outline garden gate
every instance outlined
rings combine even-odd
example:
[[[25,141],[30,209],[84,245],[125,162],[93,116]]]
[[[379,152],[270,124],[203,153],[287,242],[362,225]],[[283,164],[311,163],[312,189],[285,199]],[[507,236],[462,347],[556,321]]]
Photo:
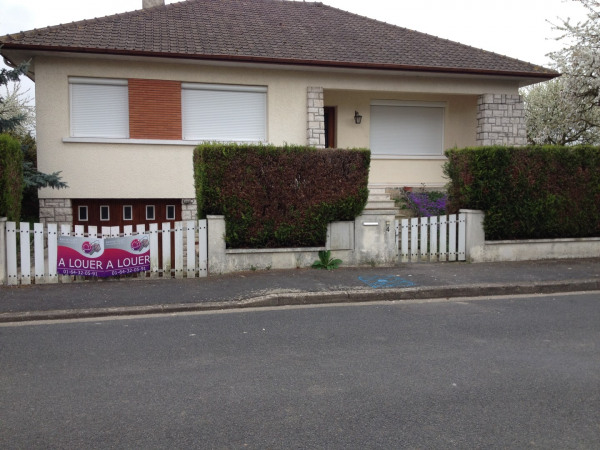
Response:
[[[399,247],[399,262],[427,262],[466,261],[466,217],[464,213],[447,215],[396,220],[396,241]]]

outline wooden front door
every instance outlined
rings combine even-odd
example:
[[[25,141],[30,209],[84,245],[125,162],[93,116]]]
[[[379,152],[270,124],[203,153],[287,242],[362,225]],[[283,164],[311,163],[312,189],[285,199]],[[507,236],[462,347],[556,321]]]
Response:
[[[324,110],[325,132],[325,144],[326,148],[336,148],[336,107],[325,107]]]

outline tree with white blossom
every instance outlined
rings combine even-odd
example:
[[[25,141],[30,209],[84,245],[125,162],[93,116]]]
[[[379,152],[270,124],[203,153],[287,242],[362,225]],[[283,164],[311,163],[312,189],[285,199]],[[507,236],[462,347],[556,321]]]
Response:
[[[573,24],[568,20],[564,20],[554,28],[561,33],[557,39],[566,44],[562,50],[550,54],[556,69],[562,76],[553,80],[526,88],[523,93],[525,105],[528,140],[536,144],[557,144],[561,145],[576,144],[600,144],[600,0],[576,0],[587,9],[587,17],[585,21]]]
[[[30,104],[31,100],[28,96],[29,91],[23,91],[20,81],[16,81],[10,85],[4,85],[4,94],[0,93],[0,121],[11,124],[11,126],[4,126],[0,125],[0,130],[4,131],[8,131],[19,136],[30,134],[35,130],[35,108]]]

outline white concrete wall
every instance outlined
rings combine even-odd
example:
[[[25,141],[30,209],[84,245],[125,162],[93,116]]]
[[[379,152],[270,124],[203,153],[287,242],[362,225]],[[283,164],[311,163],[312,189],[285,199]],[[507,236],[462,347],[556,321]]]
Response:
[[[527,261],[553,259],[600,258],[600,238],[577,238],[555,239],[486,241],[483,226],[484,212],[476,210],[460,210],[466,214],[466,250],[467,260],[474,263],[484,262]]]
[[[529,240],[507,241],[485,241],[484,245],[471,248],[471,262],[529,261],[535,260],[558,259],[595,258],[600,257],[600,238],[574,238],[569,239]]]
[[[329,225],[326,246],[321,248],[248,249],[226,249],[225,236],[225,216],[207,216],[208,244],[208,274],[218,274],[252,270],[307,268],[319,259],[319,251],[329,249],[332,257],[342,259],[342,266],[380,265],[388,266],[397,264],[398,251],[395,235],[393,210],[388,213],[366,213],[349,222],[334,222]]]
[[[338,106],[338,147],[369,147],[369,104],[371,99],[394,98],[407,100],[424,99],[448,102],[445,147],[472,145],[475,141],[475,113],[477,96],[487,92],[517,94],[518,81],[509,79],[485,79],[463,76],[418,75],[358,70],[300,70],[296,67],[281,68],[234,65],[212,65],[186,61],[133,61],[96,57],[79,58],[46,56],[36,56],[34,62],[36,82],[38,161],[39,169],[45,172],[62,171],[62,178],[71,186],[66,190],[43,189],[39,198],[137,198],[141,197],[172,198],[193,198],[192,145],[161,145],[65,142],[69,137],[69,94],[68,77],[141,78],[195,82],[259,85],[268,87],[268,142],[275,144],[307,144],[307,87],[324,87],[326,105]],[[371,174],[372,182],[393,184],[431,182],[443,183],[440,160],[374,160]],[[363,125],[357,128],[352,119],[355,109],[363,113]]]

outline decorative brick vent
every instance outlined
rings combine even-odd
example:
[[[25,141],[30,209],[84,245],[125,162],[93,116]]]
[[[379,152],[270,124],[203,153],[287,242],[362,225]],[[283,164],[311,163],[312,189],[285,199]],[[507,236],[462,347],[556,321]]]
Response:
[[[182,140],[181,83],[173,81],[138,79],[128,79],[129,92],[130,134],[131,139],[153,139],[176,140]]]

